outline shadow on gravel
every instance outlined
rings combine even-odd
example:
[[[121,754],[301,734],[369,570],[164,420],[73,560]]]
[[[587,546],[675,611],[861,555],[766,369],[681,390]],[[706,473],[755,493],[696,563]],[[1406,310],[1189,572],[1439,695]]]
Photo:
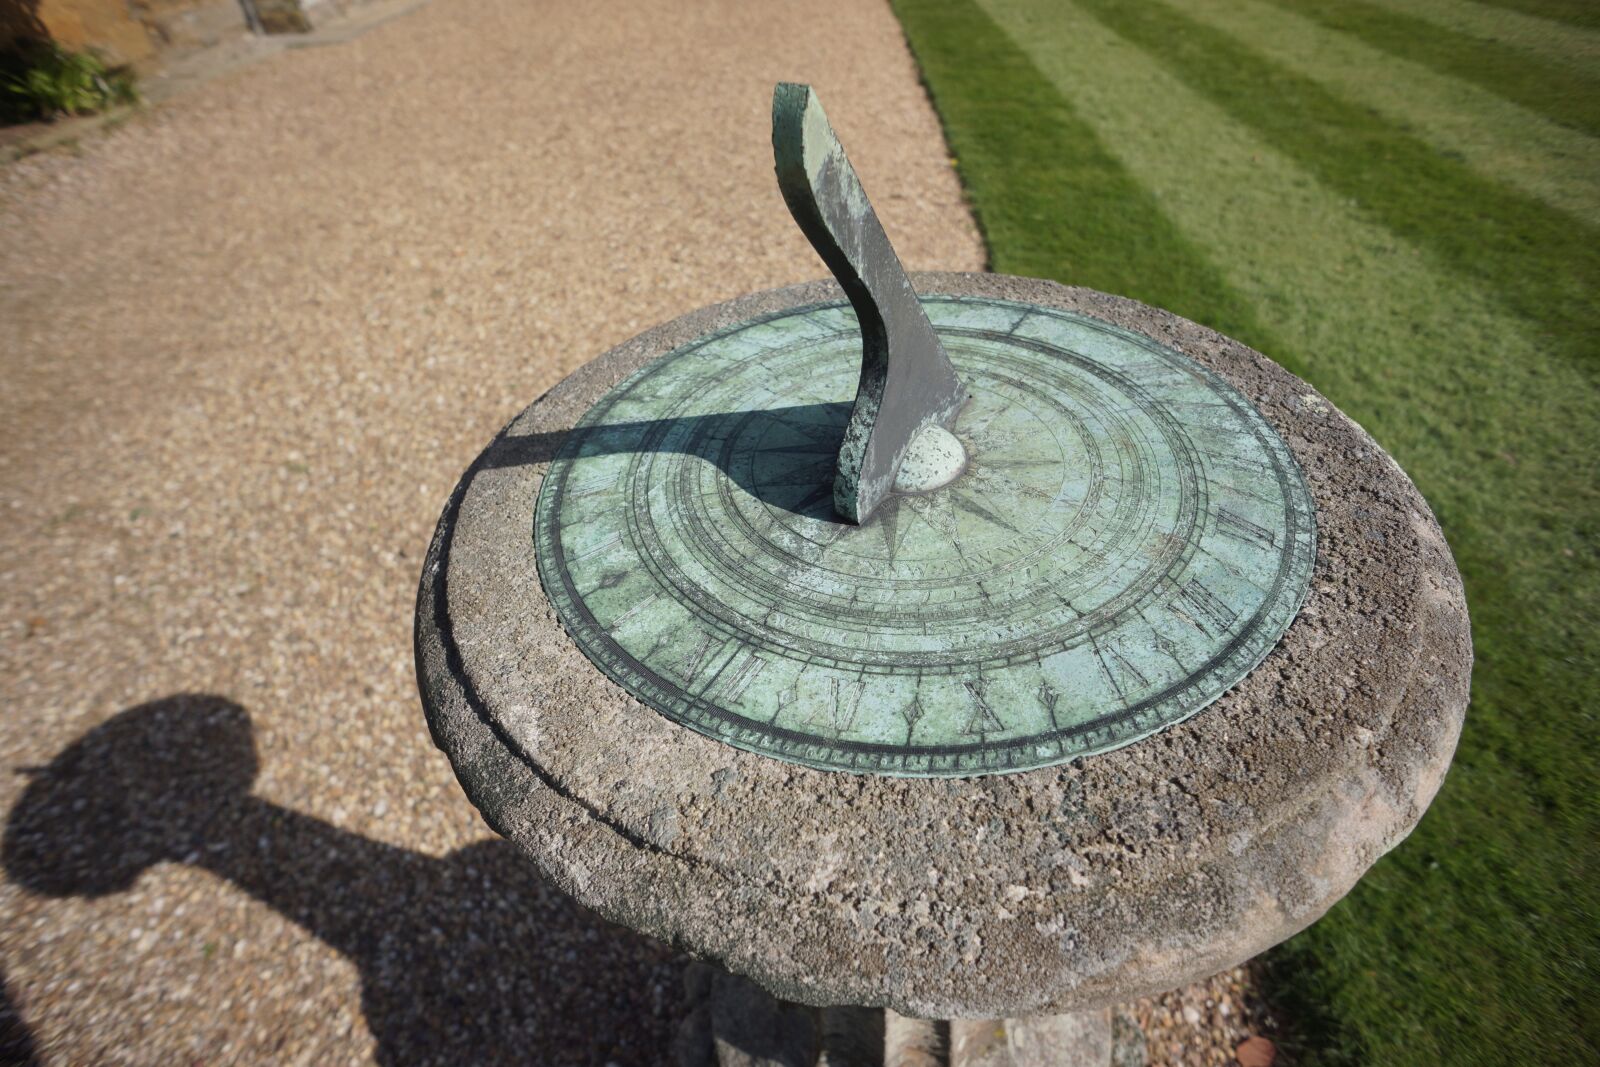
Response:
[[[0,1067],[33,1067],[38,1061],[33,1036],[24,1023],[11,998],[4,974],[0,971]]]
[[[184,694],[134,707],[89,732],[45,767],[26,771],[33,779],[10,814],[0,852],[8,876],[28,890],[57,897],[97,897],[125,891],[153,864],[179,862],[203,868],[264,902],[355,961],[362,978],[363,1010],[383,1064],[652,1064],[663,1060],[679,1013],[681,965],[666,947],[595,917],[541,880],[534,868],[505,841],[484,841],[439,858],[376,842],[249,794],[258,766],[250,718],[241,706],[216,696]]]

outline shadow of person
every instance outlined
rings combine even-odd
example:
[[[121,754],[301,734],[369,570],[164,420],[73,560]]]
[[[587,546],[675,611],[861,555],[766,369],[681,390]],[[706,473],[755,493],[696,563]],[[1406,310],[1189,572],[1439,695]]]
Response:
[[[12,1000],[5,974],[0,971],[0,1067],[33,1067],[38,1062],[34,1039]]]
[[[126,891],[153,864],[178,861],[206,869],[269,905],[354,961],[362,978],[362,1006],[383,1064],[653,1064],[667,1060],[678,1008],[680,964],[666,947],[595,917],[542,881],[530,864],[503,840],[482,841],[439,859],[365,838],[249,794],[258,766],[250,717],[239,705],[215,696],[184,694],[134,707],[89,732],[33,776],[6,824],[0,857],[10,878],[36,894],[95,897]]]

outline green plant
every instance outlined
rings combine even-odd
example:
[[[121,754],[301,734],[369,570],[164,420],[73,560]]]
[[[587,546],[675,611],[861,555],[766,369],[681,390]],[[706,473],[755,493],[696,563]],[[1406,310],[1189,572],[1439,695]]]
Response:
[[[96,112],[111,106],[138,102],[139,95],[132,72],[126,68],[109,66],[93,51],[75,52],[64,49],[54,42],[37,42],[20,48],[0,65],[0,84],[5,92],[0,108],[8,122],[27,121]]]

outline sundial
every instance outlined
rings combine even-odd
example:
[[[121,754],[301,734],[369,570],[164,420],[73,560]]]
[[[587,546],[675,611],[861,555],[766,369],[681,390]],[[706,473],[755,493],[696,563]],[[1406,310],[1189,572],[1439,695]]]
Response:
[[[780,85],[772,123],[780,191],[835,279],[753,293],[664,322],[586,363],[520,412],[466,470],[444,510],[423,566],[416,613],[417,676],[431,732],[486,821],[585,907],[713,963],[710,985],[695,984],[679,1050],[683,1065],[893,1063],[944,1033],[953,1064],[1110,1063],[1110,1006],[1186,984],[1249,958],[1313,923],[1417,823],[1448,768],[1470,691],[1471,635],[1458,572],[1426,501],[1382,448],[1306,383],[1242,344],[1160,309],[1092,290],[1000,274],[905,274],[811,91]]]
[[[1087,313],[989,297],[917,296],[810,88],[780,85],[774,97],[773,138],[779,184],[789,209],[848,297],[756,316],[698,337],[647,363],[601,396],[569,433],[540,485],[533,523],[539,579],[563,626],[584,654],[612,680],[665,717],[738,748],[815,768],[905,776],[962,776],[1033,769],[1126,745],[1196,714],[1246,677],[1279,641],[1302,606],[1315,557],[1315,512],[1298,464],[1277,432],[1240,391],[1177,350]]]

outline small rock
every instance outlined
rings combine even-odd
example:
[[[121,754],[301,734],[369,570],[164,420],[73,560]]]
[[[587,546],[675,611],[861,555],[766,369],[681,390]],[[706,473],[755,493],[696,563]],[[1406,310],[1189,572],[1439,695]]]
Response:
[[[1235,1052],[1235,1057],[1240,1067],[1272,1067],[1276,1057],[1276,1046],[1268,1039],[1258,1036],[1252,1036],[1240,1044]]]

